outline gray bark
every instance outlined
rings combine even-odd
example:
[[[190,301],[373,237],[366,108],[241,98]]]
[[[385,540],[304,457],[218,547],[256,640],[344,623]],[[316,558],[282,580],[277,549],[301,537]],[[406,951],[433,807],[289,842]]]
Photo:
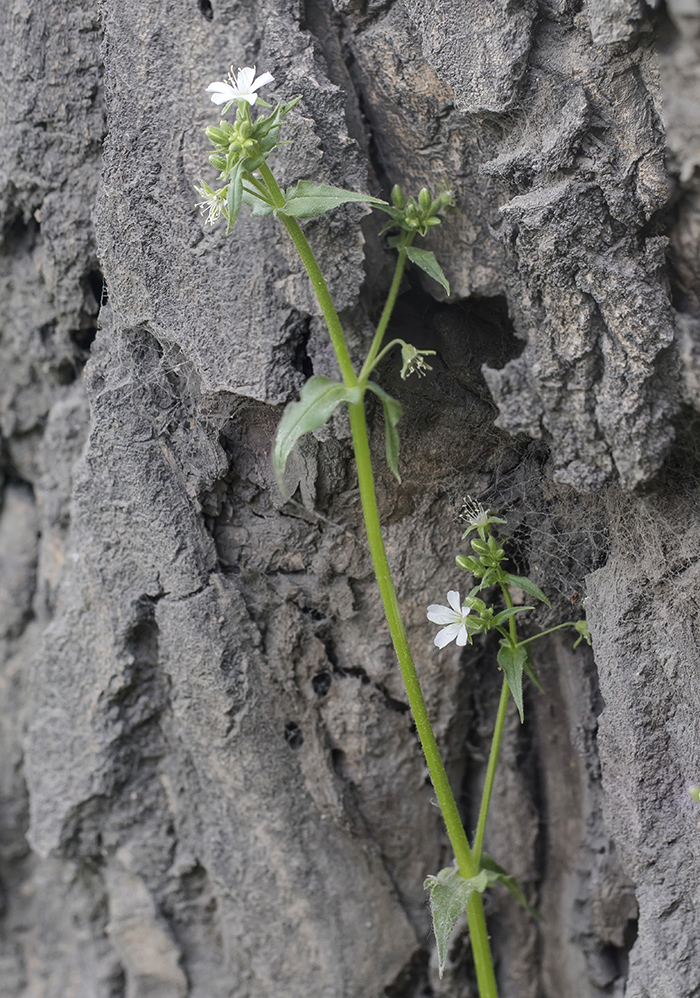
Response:
[[[311,372],[336,377],[335,363],[306,275],[274,219],[241,218],[230,238],[200,219],[191,185],[209,172],[203,128],[217,117],[203,90],[232,64],[273,71],[279,96],[302,95],[274,164],[285,182],[301,177],[386,195],[396,181],[412,192],[448,181],[459,208],[429,239],[452,284],[452,296],[408,273],[394,322],[403,337],[437,352],[433,373],[414,385],[386,363],[379,380],[404,406],[400,487],[384,467],[381,415],[370,415],[381,512],[408,630],[467,829],[473,828],[500,684],[492,642],[436,653],[424,608],[464,581],[452,566],[462,531],[450,504],[470,492],[506,514],[516,566],[545,588],[553,607],[532,618],[533,629],[580,615],[583,597],[594,640],[592,655],[555,635],[536,651],[545,693],[527,692],[525,725],[510,714],[486,844],[545,917],[536,924],[507,895],[489,894],[487,910],[502,998],[689,998],[700,994],[698,809],[686,788],[700,781],[698,643],[700,332],[700,5],[697,0],[520,0],[177,0],[9,1],[0,59],[0,435],[0,997],[5,998],[467,998],[476,994],[465,925],[456,934],[445,976],[439,981],[422,882],[451,859],[398,674],[368,561],[344,415],[302,443],[290,461],[288,502],[279,494],[268,457],[278,417]],[[393,266],[374,218],[353,207],[307,225],[358,360],[364,354]]]

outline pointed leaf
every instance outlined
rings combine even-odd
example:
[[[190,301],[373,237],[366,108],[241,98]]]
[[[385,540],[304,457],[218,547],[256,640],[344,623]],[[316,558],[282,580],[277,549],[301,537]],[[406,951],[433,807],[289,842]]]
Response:
[[[522,675],[527,653],[524,646],[514,648],[509,644],[505,643],[501,645],[497,658],[498,663],[504,674],[520,715],[521,724],[524,718],[523,711],[522,680]]]
[[[476,877],[468,879],[462,877],[455,868],[445,868],[436,875],[427,877],[424,884],[426,890],[430,891],[430,903],[433,927],[437,945],[440,977],[442,977],[448,951],[449,937],[459,917],[466,909],[472,895],[475,891],[482,893],[488,885],[488,873],[483,869]]]
[[[273,463],[278,480],[281,481],[288,457],[299,437],[323,426],[340,402],[358,403],[362,396],[361,389],[357,386],[350,388],[342,384],[323,377],[313,375],[304,385],[301,392],[300,400],[287,405],[277,430],[273,455]]]
[[[543,602],[550,607],[550,602],[547,598],[537,586],[527,578],[514,575],[510,573],[504,573],[503,580],[507,585],[512,585],[522,590],[529,595],[533,596]]]
[[[520,905],[533,917],[540,921],[544,920],[542,915],[528,903],[523,892],[514,876],[508,875],[504,868],[487,855],[482,853],[480,863],[482,869],[488,877],[489,885],[497,882],[503,884]]]
[[[443,286],[449,296],[450,290],[449,284],[433,252],[424,250],[413,246],[406,246],[406,252],[409,260],[424,271],[432,278]]]
[[[400,444],[397,426],[402,414],[401,404],[389,395],[374,382],[368,382],[366,387],[381,399],[383,408],[385,427],[386,455],[388,465],[400,484],[401,478],[398,469],[399,448]]]
[[[307,181],[299,180],[295,188],[290,188],[285,192],[286,203],[284,214],[299,218],[310,218],[319,216],[334,208],[346,203],[357,202],[362,202],[370,204],[383,204],[382,200],[366,194],[322,184],[318,186]]]
[[[500,612],[494,617],[493,622],[496,626],[501,624],[515,615],[521,612],[529,611],[534,609],[534,607],[528,606],[515,606],[506,609]]]

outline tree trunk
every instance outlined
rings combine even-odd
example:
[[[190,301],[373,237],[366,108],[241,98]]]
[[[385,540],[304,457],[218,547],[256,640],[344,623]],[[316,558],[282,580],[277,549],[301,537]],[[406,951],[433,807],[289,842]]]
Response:
[[[545,588],[553,607],[532,617],[533,630],[588,613],[593,655],[554,635],[536,651],[544,693],[528,688],[524,725],[510,712],[485,849],[518,879],[545,921],[536,923],[504,892],[486,896],[501,998],[689,998],[700,994],[698,807],[686,790],[700,779],[698,644],[700,332],[700,2],[692,0],[427,0],[134,0],[10,0],[1,47],[0,427],[2,432],[0,542],[0,997],[16,998],[465,998],[477,995],[464,925],[457,931],[440,981],[422,880],[452,861],[391,648],[366,548],[345,414],[300,444],[290,460],[285,500],[271,472],[270,447],[282,410],[311,373],[338,377],[325,329],[303,268],[276,219],[242,216],[230,236],[199,217],[193,183],[213,179],[203,127],[218,121],[204,88],[234,64],[274,73],[273,97],[303,95],[271,160],[286,184],[304,178],[387,196],[395,182],[411,193],[448,183],[459,209],[428,237],[453,291],[408,272],[392,327],[418,347],[438,351],[428,377],[403,383],[390,360],[378,380],[404,405],[400,486],[384,466],[382,414],[369,412],[381,513],[410,639],[467,830],[473,830],[500,684],[492,641],[437,652],[424,608],[466,582],[453,560],[465,547],[455,509],[471,493],[506,517],[515,567]],[[366,350],[394,265],[377,218],[354,206],[305,224],[342,317],[356,363]]]

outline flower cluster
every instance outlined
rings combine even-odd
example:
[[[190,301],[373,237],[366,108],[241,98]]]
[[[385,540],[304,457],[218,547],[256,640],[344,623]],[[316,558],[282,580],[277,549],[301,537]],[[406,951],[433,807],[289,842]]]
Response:
[[[429,228],[439,225],[443,221],[439,213],[453,204],[451,193],[446,189],[435,199],[425,187],[420,192],[417,200],[411,197],[407,199],[398,184],[393,187],[391,194],[392,205],[376,206],[391,216],[392,220],[383,231],[385,232],[395,226],[399,226],[404,232],[425,236]]]
[[[268,71],[256,78],[255,67],[241,68],[235,76],[232,66],[227,80],[211,83],[206,89],[216,105],[226,104],[221,113],[226,114],[233,104],[238,103],[235,124],[222,119],[218,127],[210,126],[204,131],[216,150],[209,157],[210,163],[221,172],[218,179],[228,183],[219,189],[214,189],[202,181],[194,188],[203,199],[199,204],[203,213],[208,213],[208,222],[214,224],[222,215],[227,219],[229,232],[237,219],[243,201],[262,214],[269,212],[268,201],[251,175],[261,167],[274,147],[279,144],[279,132],[284,118],[297,103],[300,97],[285,104],[279,103],[268,115],[262,114],[253,119],[249,110],[258,102],[269,108],[256,91],[275,80]]]

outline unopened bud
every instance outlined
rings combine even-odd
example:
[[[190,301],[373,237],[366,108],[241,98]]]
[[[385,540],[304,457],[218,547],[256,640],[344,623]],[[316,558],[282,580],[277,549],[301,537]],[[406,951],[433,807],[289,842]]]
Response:
[[[394,206],[400,209],[404,207],[405,203],[405,198],[400,186],[397,184],[393,186],[391,193],[391,199]]]
[[[428,212],[430,209],[432,203],[432,199],[430,193],[427,188],[423,188],[420,192],[418,198],[419,205],[423,212]]]
[[[237,126],[237,130],[239,135],[242,140],[248,139],[252,136],[253,128],[252,123],[248,120],[244,120],[239,122]]]

